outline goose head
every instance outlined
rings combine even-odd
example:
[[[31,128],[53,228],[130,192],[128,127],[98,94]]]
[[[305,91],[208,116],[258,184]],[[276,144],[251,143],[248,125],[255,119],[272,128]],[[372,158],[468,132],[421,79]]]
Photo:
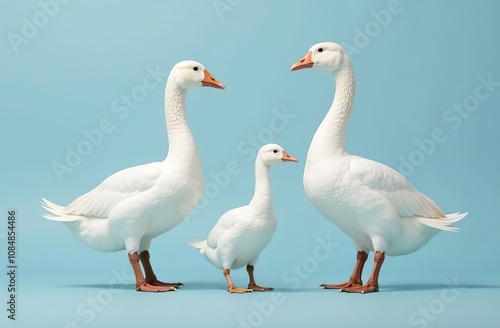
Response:
[[[198,87],[211,87],[221,89],[225,88],[224,84],[219,81],[213,77],[203,65],[198,62],[190,60],[186,60],[178,63],[173,67],[168,78],[173,80],[181,89],[187,90]]]
[[[332,72],[336,72],[342,65],[346,56],[345,52],[341,46],[335,43],[331,42],[321,42],[323,43],[318,43],[312,46],[303,58],[291,66],[291,71],[307,68],[316,68],[321,69]]]
[[[282,162],[288,162],[286,161],[295,162],[299,161],[294,157],[289,155],[280,145],[274,144],[266,144],[259,149],[258,156],[260,158],[264,165],[269,166]]]

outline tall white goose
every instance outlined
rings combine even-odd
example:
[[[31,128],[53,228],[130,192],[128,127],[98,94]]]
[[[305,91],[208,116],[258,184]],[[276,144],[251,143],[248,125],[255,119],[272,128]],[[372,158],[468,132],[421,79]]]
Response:
[[[181,61],[173,67],[167,79],[165,97],[165,107],[169,147],[168,153],[164,161],[146,164],[125,169],[114,174],[107,178],[96,188],[81,196],[65,207],[57,205],[42,198],[42,206],[52,214],[47,214],[44,218],[63,222],[76,239],[92,249],[105,252],[117,251],[126,249],[135,274],[137,291],[152,292],[175,290],[182,283],[163,283],[157,279],[151,267],[149,250],[152,239],[168,231],[180,223],[197,204],[203,192],[203,176],[197,147],[188,125],[185,110],[185,99],[188,89],[204,86],[224,89],[224,85],[213,77],[202,64],[194,61]],[[138,261],[142,263],[145,273],[144,278]]]
[[[440,208],[429,198],[414,188],[401,174],[389,167],[377,162],[349,154],[345,148],[345,134],[353,103],[355,86],[354,75],[350,61],[341,46],[335,43],[326,42],[313,45],[304,57],[290,68],[293,71],[305,68],[318,68],[332,73],[335,79],[336,88],[332,106],[313,137],[307,156],[303,180],[305,192],[316,209],[345,233],[353,239],[357,254],[357,262],[349,281],[341,284],[321,284],[323,288],[360,293],[379,291],[378,277],[385,255],[394,256],[411,253],[419,249],[441,230],[450,231],[459,231],[451,224],[466,216],[467,213],[444,214]],[[374,267],[367,284],[362,284],[361,274],[370,249],[375,252]]]
[[[205,241],[194,241],[190,244],[204,254],[207,260],[215,266],[223,271],[230,293],[242,293],[254,291],[266,291],[273,289],[269,287],[262,287],[257,285],[254,278],[254,267],[262,250],[269,244],[276,227],[277,221],[272,206],[272,199],[269,172],[271,166],[278,163],[288,161],[297,162],[297,159],[287,154],[282,147],[276,144],[266,144],[259,149],[255,163],[255,189],[253,198],[248,205],[232,209],[223,214],[209,234]],[[248,288],[238,288],[234,286],[230,277],[230,270],[239,268],[245,265],[249,278]]]

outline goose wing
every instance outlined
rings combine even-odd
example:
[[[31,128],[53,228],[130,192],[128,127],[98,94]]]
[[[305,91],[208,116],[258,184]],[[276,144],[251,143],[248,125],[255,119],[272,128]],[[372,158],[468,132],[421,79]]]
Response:
[[[62,214],[67,215],[92,216],[96,217],[107,218],[114,207],[119,203],[126,199],[133,197],[150,189],[155,185],[161,174],[161,169],[158,162],[149,164],[142,165],[125,169],[114,174],[105,179],[101,184],[89,192],[81,196],[62,209]]]
[[[212,248],[216,248],[219,241],[223,236],[230,232],[233,227],[240,221],[239,219],[244,211],[245,206],[239,207],[231,210],[222,215],[214,227],[210,232],[207,238],[207,245]]]
[[[360,157],[356,157],[350,164],[350,168],[354,178],[358,180],[363,185],[386,198],[396,209],[400,216],[418,216],[430,218],[445,218],[446,216],[436,203],[413,187],[405,177],[395,170],[387,166],[377,162]]]

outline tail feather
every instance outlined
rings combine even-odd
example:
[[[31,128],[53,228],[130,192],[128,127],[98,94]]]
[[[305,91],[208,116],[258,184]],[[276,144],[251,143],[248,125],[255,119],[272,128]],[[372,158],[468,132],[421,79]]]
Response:
[[[207,243],[206,240],[201,241],[197,240],[192,240],[194,241],[189,242],[189,246],[190,245],[195,248],[198,249],[201,254],[204,254],[204,249]]]
[[[63,213],[64,207],[61,206],[51,202],[48,200],[42,197],[42,199],[41,203],[43,208],[53,214],[47,214],[43,215],[46,219],[56,221],[68,222],[77,220],[80,218],[77,216],[71,215],[67,215]]]
[[[445,231],[456,232],[460,231],[460,229],[451,225],[454,223],[462,219],[467,216],[468,212],[463,213],[457,212],[459,213],[448,214],[443,218],[435,218],[417,217],[417,220],[421,223],[426,225],[430,227]]]

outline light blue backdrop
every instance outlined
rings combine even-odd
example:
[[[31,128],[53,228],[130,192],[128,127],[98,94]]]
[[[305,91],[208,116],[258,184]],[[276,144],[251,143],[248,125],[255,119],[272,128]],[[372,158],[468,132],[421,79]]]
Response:
[[[1,154],[2,264],[6,270],[7,209],[17,209],[18,257],[17,322],[8,321],[5,309],[0,320],[12,327],[97,327],[122,326],[229,327],[370,326],[404,327],[495,326],[495,309],[500,301],[498,254],[500,221],[496,214],[499,197],[500,85],[498,2],[492,1],[266,1],[223,0],[150,2],[41,0],[1,3]],[[415,186],[432,198],[447,212],[470,211],[469,216],[458,224],[461,233],[441,233],[416,254],[386,260],[380,278],[381,292],[373,295],[349,295],[318,289],[318,284],[346,281],[356,258],[350,239],[316,212],[303,193],[302,176],[308,144],[333,99],[334,84],[330,74],[312,69],[291,73],[289,67],[306,53],[310,46],[323,40],[342,43],[351,57],[357,80],[356,100],[346,139],[350,152],[383,162],[403,172]],[[163,159],[168,148],[163,107],[165,75],[177,61],[193,58],[203,63],[214,76],[226,84],[226,90],[198,89],[188,93],[188,118],[200,150],[205,178],[210,188],[200,206],[183,224],[152,242],[152,261],[160,279],[184,282],[186,286],[175,293],[153,295],[134,292],[132,274],[125,252],[110,254],[97,253],[80,245],[61,224],[42,219],[41,196],[65,205],[122,168]],[[222,274],[186,243],[205,237],[220,215],[230,208],[248,203],[253,191],[253,153],[262,143],[277,142],[300,161],[272,168],[275,211],[280,225],[256,267],[257,282],[275,287],[277,294],[229,295]],[[242,168],[240,173],[223,180],[225,167],[232,161]],[[8,296],[6,275],[1,275],[0,297],[5,307]],[[248,282],[245,271],[234,271],[233,281],[242,286]],[[371,256],[366,267],[366,278],[372,266]]]

